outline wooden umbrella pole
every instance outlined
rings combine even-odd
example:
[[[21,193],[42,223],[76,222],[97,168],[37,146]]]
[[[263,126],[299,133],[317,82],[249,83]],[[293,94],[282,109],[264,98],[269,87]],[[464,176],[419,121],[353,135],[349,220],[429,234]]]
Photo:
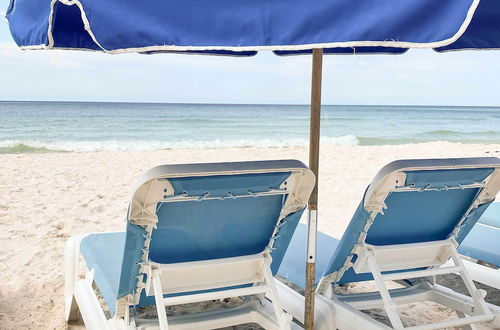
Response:
[[[308,203],[308,232],[307,249],[306,272],[305,307],[304,325],[306,330],[314,330],[314,310],[315,288],[315,273],[316,251],[317,219],[318,193],[319,155],[320,133],[321,97],[322,75],[322,67],[323,49],[313,49],[312,64],[311,108],[310,113],[310,135],[309,158],[309,166],[316,177],[316,182]]]

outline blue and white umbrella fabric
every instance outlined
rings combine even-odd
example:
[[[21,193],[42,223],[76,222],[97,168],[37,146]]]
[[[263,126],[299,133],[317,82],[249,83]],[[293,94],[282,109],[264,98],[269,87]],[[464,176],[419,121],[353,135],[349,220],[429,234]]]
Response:
[[[146,0],[11,0],[6,16],[9,21],[12,35],[19,46],[25,49],[75,49],[101,51],[112,53],[135,52],[194,52],[249,56],[260,50],[270,50],[282,55],[307,53],[316,48],[325,49],[325,53],[402,53],[408,48],[436,48],[443,50],[477,48],[498,48],[500,44],[500,1],[496,0],[348,0],[316,0],[312,1],[296,0]]]

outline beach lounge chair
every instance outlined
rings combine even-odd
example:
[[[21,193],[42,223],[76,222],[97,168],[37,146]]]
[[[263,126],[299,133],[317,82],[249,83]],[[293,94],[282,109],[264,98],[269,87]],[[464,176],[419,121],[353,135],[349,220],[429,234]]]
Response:
[[[317,292],[315,306],[315,329],[405,329],[396,305],[428,301],[433,301],[456,310],[460,318],[411,327],[406,329],[439,329],[485,322],[499,326],[500,309],[484,302],[485,291],[477,290],[466,270],[456,248],[495,197],[500,187],[500,160],[496,158],[466,158],[462,159],[404,160],[392,162],[383,168],[368,187],[363,198],[341,240],[320,233],[317,239],[318,249],[316,263]],[[305,255],[305,244],[306,229],[302,225],[296,232],[279,270],[279,276],[303,288],[305,275],[301,261]],[[303,321],[303,296],[278,282],[278,290],[286,311],[290,313],[298,320]],[[470,293],[468,297],[436,284],[433,279],[434,275],[459,273]],[[377,291],[357,294],[341,294],[341,286],[345,284],[374,280]],[[383,307],[388,317],[390,326],[361,311]],[[398,281],[404,287],[388,290],[386,281]],[[454,262],[450,267],[442,267],[450,257]]]
[[[496,202],[491,205],[483,214],[462,243],[460,245],[458,249],[459,253],[466,257],[464,263],[467,269],[475,281],[500,289],[500,203]]]
[[[68,241],[65,252],[65,311],[67,320],[74,320],[80,312],[87,329],[144,329],[150,327],[158,329],[205,329],[225,327],[243,323],[257,323],[268,329],[289,329],[291,317],[283,312],[273,279],[314,186],[314,175],[303,163],[293,160],[158,166],[148,171],[138,183],[129,206],[125,232],[108,233],[74,236]],[[223,299],[228,297],[245,297],[244,303],[236,307],[183,315],[167,316],[165,306]],[[154,319],[141,319],[135,315],[138,307],[155,304],[158,317]],[[79,279],[78,262],[81,254],[87,268],[85,279]],[[107,318],[93,288],[94,284],[102,295],[109,313]]]

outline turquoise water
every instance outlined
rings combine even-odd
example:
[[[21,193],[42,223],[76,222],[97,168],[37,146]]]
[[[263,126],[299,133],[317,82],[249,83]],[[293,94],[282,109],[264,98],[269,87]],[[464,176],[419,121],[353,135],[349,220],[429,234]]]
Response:
[[[0,102],[0,153],[14,153],[68,151],[144,150],[194,148],[306,146],[308,142],[309,108],[304,105],[157,104],[137,103],[18,102]],[[433,141],[446,141],[470,143],[500,143],[500,107],[364,106],[339,106],[323,106],[321,132],[322,142],[344,145],[374,145],[415,143]]]

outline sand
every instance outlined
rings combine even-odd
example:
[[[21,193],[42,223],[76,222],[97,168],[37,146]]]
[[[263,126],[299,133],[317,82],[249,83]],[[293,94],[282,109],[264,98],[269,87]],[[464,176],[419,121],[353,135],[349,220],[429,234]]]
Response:
[[[306,148],[237,148],[239,149],[177,150],[131,152],[64,153],[0,155],[0,327],[7,329],[63,329],[67,327],[63,318],[63,250],[67,238],[77,233],[123,230],[127,206],[133,184],[145,170],[160,164],[175,163],[295,158],[307,162],[308,153]],[[500,145],[471,145],[442,142],[388,146],[345,146],[323,145],[321,151],[319,215],[319,229],[339,238],[347,225],[367,185],[381,167],[392,160],[407,158],[427,158],[481,156],[500,156]],[[451,312],[436,305],[420,309],[411,306],[404,313],[405,323],[412,324],[441,317],[450,317]]]

